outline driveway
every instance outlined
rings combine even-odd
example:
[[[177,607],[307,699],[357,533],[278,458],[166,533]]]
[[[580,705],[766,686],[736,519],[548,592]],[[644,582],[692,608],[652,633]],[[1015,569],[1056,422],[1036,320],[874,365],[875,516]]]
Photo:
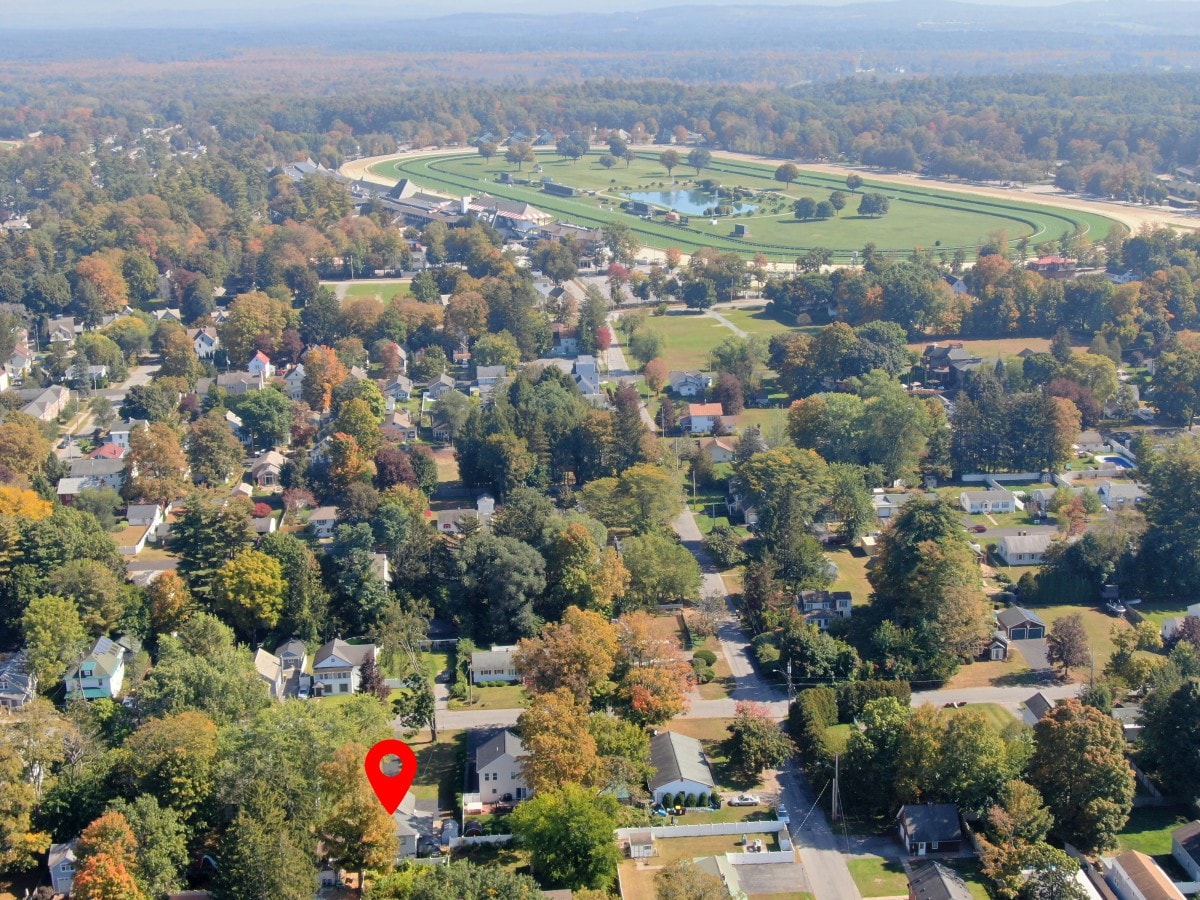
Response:
[[[1045,639],[1028,639],[1024,640],[1014,640],[1013,643],[1031,668],[1043,676],[1045,680],[1053,680],[1054,676],[1053,667],[1047,657],[1048,647]]]

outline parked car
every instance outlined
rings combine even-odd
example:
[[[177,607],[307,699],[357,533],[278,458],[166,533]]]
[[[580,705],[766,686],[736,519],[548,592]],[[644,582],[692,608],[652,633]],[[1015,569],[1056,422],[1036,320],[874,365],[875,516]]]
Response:
[[[976,524],[971,526],[969,530],[976,533],[982,533],[987,531],[987,526],[980,524]]]
[[[1105,608],[1110,613],[1116,616],[1123,616],[1126,612],[1126,608],[1120,601],[1112,601],[1107,603]]]
[[[300,687],[297,692],[297,699],[301,700],[305,700],[309,699],[309,691],[307,687]]]
[[[761,798],[756,795],[750,794],[741,794],[728,801],[729,806],[756,806],[762,803]]]

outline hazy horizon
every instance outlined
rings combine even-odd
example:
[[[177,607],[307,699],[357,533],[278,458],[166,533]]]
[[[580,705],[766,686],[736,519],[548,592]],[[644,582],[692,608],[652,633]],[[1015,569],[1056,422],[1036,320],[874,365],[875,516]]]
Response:
[[[258,0],[253,5],[231,2],[204,3],[199,0],[182,0],[166,7],[158,0],[59,0],[48,10],[21,0],[0,0],[0,11],[8,28],[68,30],[102,28],[173,27],[219,27],[276,22],[283,24],[306,24],[334,17],[339,24],[352,24],[357,22],[434,19],[464,13],[563,15],[578,13],[641,11],[686,6],[718,6],[724,9],[740,7],[785,6],[836,7],[869,4],[899,5],[907,0],[687,0],[678,3],[667,0],[614,0],[601,10],[585,0],[458,0],[445,0],[434,7],[424,3],[347,0],[333,9],[324,3],[290,0]],[[964,5],[1038,9],[1078,4],[1111,5],[1111,0],[951,0]],[[1146,5],[1200,4],[1200,0],[1157,0]]]

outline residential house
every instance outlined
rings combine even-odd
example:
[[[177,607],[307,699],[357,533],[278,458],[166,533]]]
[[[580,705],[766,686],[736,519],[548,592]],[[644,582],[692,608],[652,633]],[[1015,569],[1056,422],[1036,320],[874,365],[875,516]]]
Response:
[[[1195,820],[1172,831],[1172,855],[1193,882],[1200,882],[1200,820]]]
[[[938,344],[934,343],[927,346],[922,354],[921,365],[925,375],[926,387],[935,384],[944,387],[956,388],[962,386],[968,374],[983,365],[983,359],[967,351],[961,343]]]
[[[901,808],[897,816],[898,835],[909,856],[924,856],[928,853],[958,853],[963,842],[963,834],[957,806],[953,804],[907,804]]]
[[[8,375],[15,380],[24,378],[30,373],[33,363],[33,353],[25,346],[18,344],[3,367]]]
[[[805,590],[797,595],[797,604],[806,621],[817,626],[820,631],[826,631],[834,619],[850,617],[852,612],[852,594],[848,591]]]
[[[69,347],[73,345],[79,331],[73,317],[57,317],[48,323],[46,329],[48,344],[61,343]]]
[[[130,526],[145,527],[155,532],[164,521],[166,511],[157,504],[129,504],[126,509],[125,519]]]
[[[81,459],[72,459],[69,464],[68,479],[82,479],[81,489],[98,489],[104,487],[110,487],[119,491],[125,480],[126,461],[122,459],[101,458],[97,459],[85,458]]]
[[[1023,705],[1022,718],[1025,723],[1032,726],[1042,719],[1056,704],[1039,691],[1027,699]]]
[[[579,341],[578,332],[576,327],[557,322],[551,325],[552,337],[552,346],[551,353],[556,356],[567,357],[574,357],[578,355],[579,349]]]
[[[245,426],[244,422],[241,417],[231,411],[226,410],[224,414],[224,419],[232,434],[245,446],[250,446],[253,442],[253,435]]]
[[[1040,639],[1045,637],[1046,631],[1045,623],[1034,613],[1019,606],[1012,606],[1003,610],[997,615],[996,620],[999,627],[1010,640]]]
[[[889,493],[879,490],[872,492],[871,502],[878,518],[883,519],[888,519],[897,514],[903,506],[918,495],[914,493],[893,492]]]
[[[261,488],[279,486],[282,469],[286,463],[286,458],[280,453],[273,449],[268,451],[256,460],[251,469],[251,479]]]
[[[53,385],[38,392],[22,407],[21,412],[43,422],[51,422],[58,418],[70,401],[70,390],[62,385]]]
[[[217,375],[215,386],[224,390],[232,397],[240,396],[254,390],[259,390],[266,386],[267,380],[262,372],[230,372]],[[201,391],[200,386],[205,380],[203,379],[197,383],[197,393],[206,393],[207,391]],[[209,382],[210,385],[215,382]]]
[[[444,373],[428,383],[425,388],[425,396],[431,400],[436,401],[451,391],[455,389],[455,380],[448,375]]]
[[[100,445],[88,455],[88,459],[107,459],[118,460],[122,459],[128,454],[128,447],[122,447],[113,443],[109,442]]]
[[[152,314],[157,321],[161,321],[178,323],[182,323],[182,311],[178,308],[163,308],[152,312]]]
[[[1129,849],[1106,863],[1105,880],[1121,900],[1184,900],[1184,896],[1153,858],[1139,851]]]
[[[77,363],[68,369],[66,375],[67,381],[77,387],[88,387],[95,389],[107,386],[110,378],[109,369],[107,365],[89,365],[85,366]]]
[[[1074,446],[1077,451],[1092,454],[1104,452],[1111,450],[1111,445],[1096,430],[1086,430],[1079,433],[1075,441]]]
[[[601,394],[601,377],[599,364],[595,357],[588,355],[584,355],[576,358],[574,362],[574,379],[581,393],[586,397],[594,397]]]
[[[274,377],[276,372],[276,368],[269,358],[263,351],[259,350],[255,354],[251,359],[247,365],[246,371],[254,375],[258,375],[265,381]]]
[[[130,446],[130,440],[132,433],[136,430],[148,428],[150,423],[146,420],[135,419],[114,423],[109,430],[108,441],[127,450]]]
[[[439,417],[434,417],[432,424],[431,431],[434,441],[444,443],[448,443],[453,440],[453,428],[447,420]]]
[[[1007,661],[1010,647],[1010,643],[1006,635],[1000,631],[993,631],[991,636],[982,653],[982,658],[991,661]]]
[[[691,434],[708,434],[713,432],[720,422],[722,415],[722,405],[718,403],[694,403],[688,405],[688,410],[682,424]]]
[[[336,506],[324,506],[313,510],[308,521],[308,527],[317,539],[331,538],[337,523],[338,510]]]
[[[530,755],[517,735],[509,729],[504,730],[478,748],[475,756],[476,770],[479,780],[479,796],[483,803],[493,803],[524,800],[532,793],[528,787],[523,774],[523,759]]]
[[[680,397],[703,397],[714,381],[710,374],[697,371],[673,371],[668,374],[668,379],[671,390]]]
[[[406,402],[411,399],[414,387],[413,381],[409,378],[403,375],[398,375],[387,383],[382,390],[384,396],[400,402]]]
[[[1119,408],[1121,404],[1118,396],[1115,394],[1102,405],[1102,413],[1107,418],[1116,418],[1120,412]],[[1140,404],[1141,396],[1138,386],[1128,382],[1123,382],[1124,387],[1133,392],[1133,401],[1135,405]]]
[[[507,368],[503,365],[496,365],[492,366],[476,366],[476,384],[479,386],[495,385],[502,381],[507,375]]]
[[[661,731],[650,739],[651,766],[657,771],[647,782],[655,803],[663,807],[673,805],[674,797],[677,793],[690,794],[710,793],[716,784],[700,742],[694,738],[671,731]]]
[[[418,437],[418,428],[412,421],[408,411],[394,409],[385,415],[380,427],[382,434],[390,439],[406,443],[416,441]]]
[[[1040,565],[1045,561],[1045,554],[1053,542],[1055,535],[1046,532],[1031,534],[1024,531],[1016,535],[1004,535],[998,543],[996,552],[1006,566],[1017,566]]]
[[[1015,511],[1015,496],[1007,490],[990,489],[981,491],[964,491],[960,493],[960,504],[965,511],[971,514],[1010,513]]]
[[[111,534],[112,539],[117,546],[120,553],[125,556],[137,556],[144,548],[151,535],[151,529],[146,526],[130,525]]]
[[[250,517],[249,522],[251,532],[257,535],[268,535],[276,532],[279,525],[279,520],[273,515],[269,515],[258,517]]]
[[[22,707],[36,697],[37,678],[29,666],[28,650],[23,649],[0,660],[0,708],[13,709]]]
[[[973,895],[963,879],[957,872],[937,862],[933,862],[913,871],[909,878],[908,900],[972,900]]]
[[[1050,255],[1037,258],[1029,263],[1027,267],[1046,278],[1053,279],[1070,279],[1076,274],[1077,260],[1055,255]]]
[[[64,677],[67,696],[82,696],[88,699],[107,698],[111,699],[119,695],[125,674],[125,657],[130,650],[118,642],[102,636],[95,640],[82,659],[69,668]]]
[[[1149,496],[1146,488],[1142,485],[1129,482],[1122,482],[1107,480],[1101,483],[1097,491],[1105,505],[1110,509],[1129,507],[1142,503]]]
[[[52,887],[54,894],[66,896],[71,893],[76,870],[76,863],[75,850],[77,843],[77,839],[68,842],[51,844],[48,854],[47,864]]]
[[[292,672],[303,672],[307,662],[307,645],[299,639],[294,637],[277,647],[274,653],[280,661],[284,677],[289,677]]]
[[[734,444],[731,440],[723,438],[708,438],[700,442],[699,446],[700,452],[707,456],[714,464],[732,462],[736,456]]]
[[[301,400],[303,396],[303,384],[306,371],[303,363],[299,363],[290,367],[283,376],[284,385],[284,389],[289,399],[296,400]]]
[[[436,515],[437,525],[437,530],[442,533],[453,534],[460,533],[460,522],[470,518],[477,518],[483,527],[488,527],[495,511],[495,501],[490,495],[484,494],[477,498],[475,509],[463,508],[437,511]]]
[[[418,802],[414,793],[410,791],[406,793],[400,804],[392,816],[397,840],[397,860],[416,858],[423,842],[428,847],[436,847],[438,843],[433,834],[432,814],[423,812],[418,806]]]
[[[360,685],[362,665],[368,660],[376,660],[376,648],[374,644],[349,644],[339,639],[334,639],[320,647],[314,656],[313,675],[315,684],[321,688],[324,696],[356,693]]]
[[[260,647],[256,650],[254,658],[254,667],[260,679],[266,684],[269,696],[273,699],[281,699],[283,694],[284,675],[281,661],[279,657]]]
[[[520,681],[521,677],[515,666],[514,659],[515,646],[496,646],[489,650],[477,650],[472,653],[470,665],[472,684],[478,684],[482,682],[501,681],[513,683]]]
[[[216,328],[209,326],[187,330],[187,335],[192,341],[194,350],[199,360],[212,360],[220,346],[220,340]]]
[[[1141,719],[1141,707],[1137,704],[1129,706],[1116,706],[1110,711],[1113,718],[1121,725],[1123,734],[1127,743],[1136,743],[1144,729]]]

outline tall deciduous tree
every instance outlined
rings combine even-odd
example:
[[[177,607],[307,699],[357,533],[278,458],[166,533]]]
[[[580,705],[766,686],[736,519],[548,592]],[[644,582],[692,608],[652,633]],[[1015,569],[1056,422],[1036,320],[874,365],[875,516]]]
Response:
[[[175,429],[163,422],[156,422],[145,428],[134,430],[130,436],[130,449],[126,458],[125,481],[122,491],[127,500],[164,505],[183,496],[187,485],[188,460]]]
[[[1110,847],[1128,819],[1134,792],[1134,776],[1124,755],[1125,744],[1121,726],[1111,717],[1074,699],[1068,699],[1053,707],[1034,727],[1035,748],[1028,767],[1029,782],[1041,792],[1055,820],[1054,834],[1087,852]]]
[[[524,778],[535,793],[555,790],[569,784],[591,784],[598,774],[598,760],[595,741],[588,731],[588,707],[564,687],[553,691],[536,695],[526,710],[519,716],[517,724],[524,744],[530,755],[521,763]]]
[[[360,884],[365,868],[383,868],[394,862],[396,851],[395,826],[391,818],[381,807],[368,782],[363,767],[367,748],[351,742],[336,751],[332,760],[321,765],[324,798],[317,832],[329,855],[345,868],[358,871]]]
[[[757,779],[765,769],[782,767],[794,752],[794,746],[765,705],[746,701],[740,701],[736,704],[734,720],[728,725],[730,760],[746,777]]]
[[[1073,614],[1054,621],[1047,636],[1047,657],[1050,662],[1061,665],[1065,674],[1071,669],[1087,665],[1091,659],[1088,637],[1084,625],[1082,615]]]
[[[21,622],[31,670],[37,677],[39,685],[45,690],[54,686],[71,662],[76,661],[87,639],[75,602],[60,596],[48,594],[29,601]]]
[[[586,704],[607,690],[616,662],[618,644],[616,628],[604,616],[572,606],[566,609],[561,623],[547,623],[537,637],[524,639],[518,643],[514,659],[517,668],[531,691],[543,693],[565,688],[581,703]]]
[[[240,471],[244,452],[241,444],[233,434],[228,424],[220,413],[215,409],[192,424],[187,441],[187,453],[193,478],[196,482],[217,486],[225,484],[236,472]]]
[[[604,889],[610,886],[615,877],[619,853],[611,834],[616,825],[619,806],[615,798],[595,793],[577,785],[568,784],[561,789],[538,794],[520,805],[510,817],[513,831],[531,851],[531,868],[543,885],[556,887]]]
[[[655,900],[725,900],[730,894],[721,877],[700,869],[691,859],[679,859],[664,867],[654,875],[655,893]]]

